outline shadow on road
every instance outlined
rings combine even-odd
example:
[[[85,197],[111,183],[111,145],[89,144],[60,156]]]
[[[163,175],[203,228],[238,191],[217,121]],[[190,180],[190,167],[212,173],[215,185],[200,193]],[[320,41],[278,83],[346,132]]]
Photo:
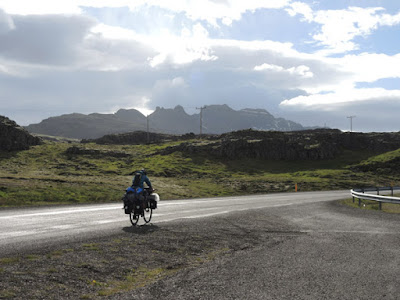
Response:
[[[142,235],[151,233],[156,231],[160,229],[159,226],[151,224],[144,224],[146,225],[135,226],[125,227],[122,229],[124,232]]]

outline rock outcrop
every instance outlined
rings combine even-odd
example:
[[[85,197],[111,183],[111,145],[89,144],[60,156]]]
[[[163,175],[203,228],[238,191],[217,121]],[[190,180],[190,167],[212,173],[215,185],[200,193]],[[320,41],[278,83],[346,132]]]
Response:
[[[135,145],[151,143],[160,143],[168,141],[175,141],[193,139],[197,136],[192,133],[181,135],[171,135],[159,133],[140,131],[136,131],[134,132],[118,134],[114,134],[106,135],[100,138],[96,139],[83,139],[80,143],[86,143],[107,144],[130,145]]]
[[[31,146],[41,144],[42,142],[40,138],[33,136],[27,132],[24,128],[20,126],[15,122],[4,116],[0,116],[0,151],[8,151],[27,150]]]
[[[382,153],[400,148],[400,133],[344,133],[339,130],[320,129],[318,130],[283,132],[245,130],[221,135],[218,139],[211,140],[207,142],[192,143],[184,142],[178,145],[165,148],[158,154],[167,155],[177,151],[184,153],[197,154],[206,154],[221,158],[235,159],[246,158],[254,158],[272,160],[317,160],[332,159],[345,150],[360,150],[372,152],[377,154]]]

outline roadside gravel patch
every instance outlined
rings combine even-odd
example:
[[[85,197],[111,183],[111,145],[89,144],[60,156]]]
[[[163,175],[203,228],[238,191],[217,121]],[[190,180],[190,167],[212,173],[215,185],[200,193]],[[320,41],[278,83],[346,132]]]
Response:
[[[185,220],[142,226],[121,228],[121,233],[111,237],[94,239],[83,243],[76,243],[39,251],[18,254],[0,258],[0,298],[21,299],[95,299],[99,298],[128,299],[137,291],[139,296],[141,290],[146,287],[186,272],[191,272],[208,263],[252,249],[261,245],[273,247],[288,239],[295,238],[300,234],[284,220],[278,217],[266,214],[262,211],[251,211],[251,212],[222,215],[214,218]]]
[[[225,214],[207,218],[187,219],[138,227],[124,227],[115,235],[61,246],[57,248],[44,248],[39,252],[27,252],[0,258],[0,298],[21,299],[165,299],[309,299],[398,299],[400,271],[400,216],[352,208],[333,202],[318,202],[309,204],[302,204]]]

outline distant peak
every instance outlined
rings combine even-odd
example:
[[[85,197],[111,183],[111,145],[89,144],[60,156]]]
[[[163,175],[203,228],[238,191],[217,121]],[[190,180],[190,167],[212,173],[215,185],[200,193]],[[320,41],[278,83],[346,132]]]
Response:
[[[247,108],[240,110],[243,112],[258,114],[271,115],[267,110],[263,109],[258,109]]]
[[[113,115],[117,118],[121,120],[129,122],[135,119],[143,120],[145,117],[141,112],[135,109],[120,109]]]
[[[180,105],[176,105],[178,106],[175,106],[174,110],[177,111],[182,112],[180,111],[184,112],[184,108]]]
[[[153,114],[159,115],[160,114],[179,114],[179,115],[183,114],[187,115],[187,114],[184,109],[181,105],[178,105],[173,108],[166,108],[157,106]]]
[[[140,114],[140,111],[134,108],[128,109],[124,109],[123,108],[119,109],[116,113],[116,114],[124,112],[139,112]]]
[[[221,105],[208,105],[207,104],[206,109],[218,111],[233,111],[233,109],[228,106],[229,105],[223,104]]]

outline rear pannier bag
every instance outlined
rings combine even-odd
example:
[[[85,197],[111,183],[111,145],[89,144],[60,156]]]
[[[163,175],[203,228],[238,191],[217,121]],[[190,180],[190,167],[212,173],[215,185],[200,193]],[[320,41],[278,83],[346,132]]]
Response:
[[[124,202],[125,214],[130,214],[132,212],[134,204],[135,198],[135,194],[133,193],[127,193],[124,197]]]

